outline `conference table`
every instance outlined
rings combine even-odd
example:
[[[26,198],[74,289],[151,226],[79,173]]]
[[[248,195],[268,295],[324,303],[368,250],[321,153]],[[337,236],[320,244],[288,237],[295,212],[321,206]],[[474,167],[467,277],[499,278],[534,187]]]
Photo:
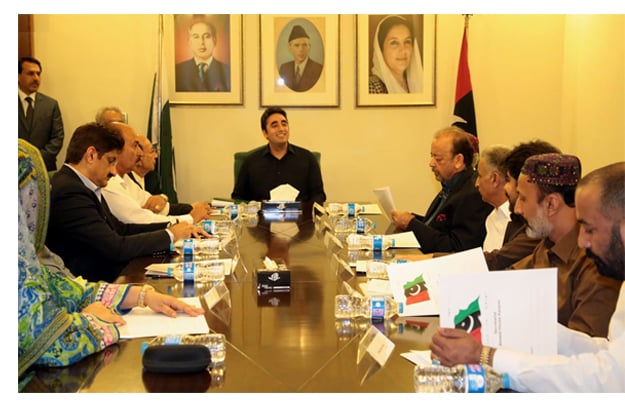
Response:
[[[326,217],[313,213],[312,205],[304,204],[300,214],[267,215],[261,211],[258,216],[237,220],[236,237],[223,250],[222,255],[238,257],[235,269],[225,279],[229,300],[223,299],[209,308],[204,300],[205,317],[211,332],[224,333],[226,340],[226,357],[223,365],[199,373],[181,374],[162,374],[145,371],[142,364],[142,344],[151,338],[126,339],[69,367],[38,369],[23,392],[231,392],[244,393],[269,392],[414,392],[412,376],[414,365],[400,354],[412,350],[426,350],[438,323],[438,316],[414,317],[399,317],[374,326],[395,345],[391,355],[383,366],[367,354],[357,363],[359,345],[365,332],[373,323],[366,318],[337,320],[334,315],[335,296],[344,292],[345,284],[357,289],[367,276],[343,266],[352,260],[345,244],[338,244],[326,234],[331,231]],[[146,276],[145,267],[151,263],[180,261],[180,255],[171,254],[162,256],[137,258],[128,265],[117,283],[150,283],[158,291],[180,297],[203,297],[211,288],[210,284],[185,284],[172,278],[157,278]],[[266,257],[285,262],[291,274],[290,291],[258,291],[255,271]],[[393,228],[384,214],[366,216],[375,223],[375,233],[392,233]],[[389,249],[384,254],[385,260],[400,254],[419,253],[418,249]],[[360,251],[365,260],[372,252]]]

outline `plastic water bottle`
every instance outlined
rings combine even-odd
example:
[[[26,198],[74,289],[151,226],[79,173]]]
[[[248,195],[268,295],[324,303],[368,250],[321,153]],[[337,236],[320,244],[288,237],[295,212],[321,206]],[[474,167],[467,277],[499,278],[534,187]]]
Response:
[[[328,203],[327,209],[329,216],[333,216],[340,215],[346,216],[350,218],[356,217],[360,212],[362,208],[359,204],[353,203]]]
[[[344,216],[335,216],[330,218],[330,222],[333,227],[334,233],[338,234],[341,233],[348,233],[367,234],[371,232],[375,228],[375,224],[370,219],[362,217],[351,218]]]
[[[367,235],[354,233],[347,236],[348,250],[361,250],[380,251],[395,247],[395,242],[393,238],[385,235]]]
[[[500,374],[491,367],[486,365],[472,364],[463,364],[450,367],[439,365],[434,365],[424,366],[416,365],[414,371],[414,386],[416,392],[425,393],[491,393],[503,388],[509,388],[509,378],[507,374]]]
[[[381,295],[364,297],[360,296],[345,294],[340,294],[335,296],[335,318],[340,319],[352,319],[360,317],[364,317],[371,320],[384,320],[389,319],[398,314],[399,307],[396,301],[390,296]]]
[[[210,350],[211,358],[211,367],[223,365],[226,355],[226,344],[224,335],[219,333],[208,333],[204,334],[196,334],[168,335],[158,336],[149,342],[143,342],[142,347],[142,354],[147,347],[159,345],[204,345]]]
[[[225,278],[224,264],[220,261],[208,262],[201,262],[185,261],[179,264],[175,264],[167,269],[168,276],[175,278],[178,281],[184,282],[205,283],[209,283],[223,281]]]

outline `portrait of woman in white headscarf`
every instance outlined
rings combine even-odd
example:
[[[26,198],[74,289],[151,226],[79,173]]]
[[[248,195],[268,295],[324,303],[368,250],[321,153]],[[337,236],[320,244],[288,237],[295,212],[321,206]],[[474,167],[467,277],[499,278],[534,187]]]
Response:
[[[372,43],[372,67],[369,79],[369,94],[419,93],[423,91],[423,66],[421,55],[415,35],[413,24],[404,17],[396,15],[390,15],[385,17],[378,23]]]

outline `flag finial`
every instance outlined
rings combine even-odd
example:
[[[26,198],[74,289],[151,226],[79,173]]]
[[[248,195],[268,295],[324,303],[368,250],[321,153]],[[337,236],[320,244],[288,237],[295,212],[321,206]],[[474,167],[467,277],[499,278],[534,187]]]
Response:
[[[464,25],[465,29],[468,29],[469,25],[469,20],[472,15],[470,14],[463,14],[464,18]]]

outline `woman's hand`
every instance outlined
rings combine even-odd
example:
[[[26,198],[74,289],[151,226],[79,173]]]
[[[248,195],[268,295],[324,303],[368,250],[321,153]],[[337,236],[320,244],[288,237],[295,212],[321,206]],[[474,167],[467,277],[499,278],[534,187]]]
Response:
[[[204,314],[204,310],[200,307],[195,307],[172,296],[159,293],[155,291],[147,291],[144,300],[144,304],[154,311],[165,314],[167,316],[175,318],[178,310],[192,316],[196,316]]]
[[[106,322],[112,323],[120,325],[125,325],[126,321],[118,314],[113,311],[107,307],[101,302],[95,302],[90,304],[81,311],[81,313],[90,314]]]

